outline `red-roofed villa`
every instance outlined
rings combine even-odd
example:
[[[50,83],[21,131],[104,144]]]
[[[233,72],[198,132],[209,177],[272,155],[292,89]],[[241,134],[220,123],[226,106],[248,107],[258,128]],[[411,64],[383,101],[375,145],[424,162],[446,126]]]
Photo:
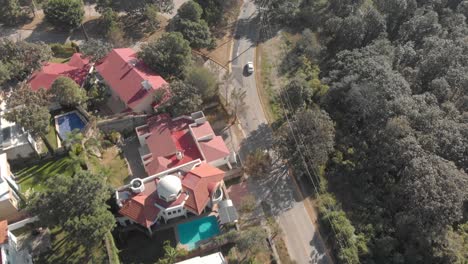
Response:
[[[189,213],[196,215],[200,215],[223,199],[224,173],[223,171],[199,160],[195,160],[185,164],[144,179],[134,178],[129,185],[124,186],[116,191],[116,200],[120,208],[119,213],[121,216],[116,218],[119,224],[124,226],[136,223],[146,228],[151,235],[154,224],[165,224],[168,220],[180,217],[187,217]]]
[[[188,116],[183,116],[172,119],[168,114],[163,114],[151,117],[147,119],[147,124],[136,128],[136,132],[141,146],[139,150],[143,164],[148,175],[153,175],[174,167],[182,165],[197,159],[202,162],[207,163],[215,167],[220,167],[226,165],[230,170],[231,166],[230,161],[231,154],[224,142],[221,136],[216,136],[211,126],[201,110]]]
[[[110,88],[111,96],[108,105],[114,113],[118,113],[127,111],[131,111],[139,113],[152,113],[154,106],[154,97],[159,89],[165,89],[166,81],[160,76],[149,70],[143,62],[138,59],[135,51],[130,48],[113,49],[103,60],[96,65],[96,70],[99,74],[101,78]]]

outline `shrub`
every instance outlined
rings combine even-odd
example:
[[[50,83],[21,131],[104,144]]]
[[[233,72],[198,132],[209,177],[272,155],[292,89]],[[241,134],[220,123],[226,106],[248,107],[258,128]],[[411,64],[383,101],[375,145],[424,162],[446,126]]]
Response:
[[[66,44],[54,43],[50,45],[54,57],[63,58],[68,58],[72,56],[76,51],[76,50],[73,46]]]
[[[249,154],[245,162],[245,172],[250,176],[261,176],[265,175],[270,171],[271,167],[271,158],[268,152],[258,149],[253,153]]]

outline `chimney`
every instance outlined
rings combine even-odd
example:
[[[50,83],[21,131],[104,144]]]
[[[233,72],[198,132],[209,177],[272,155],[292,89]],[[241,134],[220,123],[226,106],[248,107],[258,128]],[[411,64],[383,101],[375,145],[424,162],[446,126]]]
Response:
[[[184,156],[184,155],[181,151],[177,151],[176,153],[176,157],[178,160],[182,160]]]
[[[148,91],[152,89],[152,85],[150,84],[148,80],[145,80],[141,82],[141,84],[144,90]]]

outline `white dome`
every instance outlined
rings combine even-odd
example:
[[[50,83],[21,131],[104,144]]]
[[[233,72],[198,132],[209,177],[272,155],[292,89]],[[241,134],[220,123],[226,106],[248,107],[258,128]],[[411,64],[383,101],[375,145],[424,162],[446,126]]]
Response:
[[[169,175],[162,177],[158,184],[157,189],[158,195],[167,201],[170,201],[176,199],[179,193],[180,191],[181,193],[182,187],[181,180],[176,176],[172,175]]]

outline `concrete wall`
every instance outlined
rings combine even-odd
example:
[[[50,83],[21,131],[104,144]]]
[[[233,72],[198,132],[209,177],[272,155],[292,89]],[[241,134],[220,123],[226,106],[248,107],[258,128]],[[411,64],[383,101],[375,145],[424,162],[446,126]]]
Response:
[[[33,146],[29,143],[27,143],[4,150],[4,153],[6,153],[8,158],[8,160],[13,160],[19,158],[27,158],[36,157],[37,153]]]
[[[9,199],[5,199],[7,200],[0,201],[0,220],[8,220],[8,222],[12,222],[17,220],[22,217],[22,215],[18,210],[15,205],[16,202]]]
[[[134,127],[140,126],[146,124],[147,115],[128,115],[124,116],[119,116],[109,119],[98,121],[97,126],[100,129],[104,132],[109,132],[116,131],[121,133],[124,132],[134,131]]]

